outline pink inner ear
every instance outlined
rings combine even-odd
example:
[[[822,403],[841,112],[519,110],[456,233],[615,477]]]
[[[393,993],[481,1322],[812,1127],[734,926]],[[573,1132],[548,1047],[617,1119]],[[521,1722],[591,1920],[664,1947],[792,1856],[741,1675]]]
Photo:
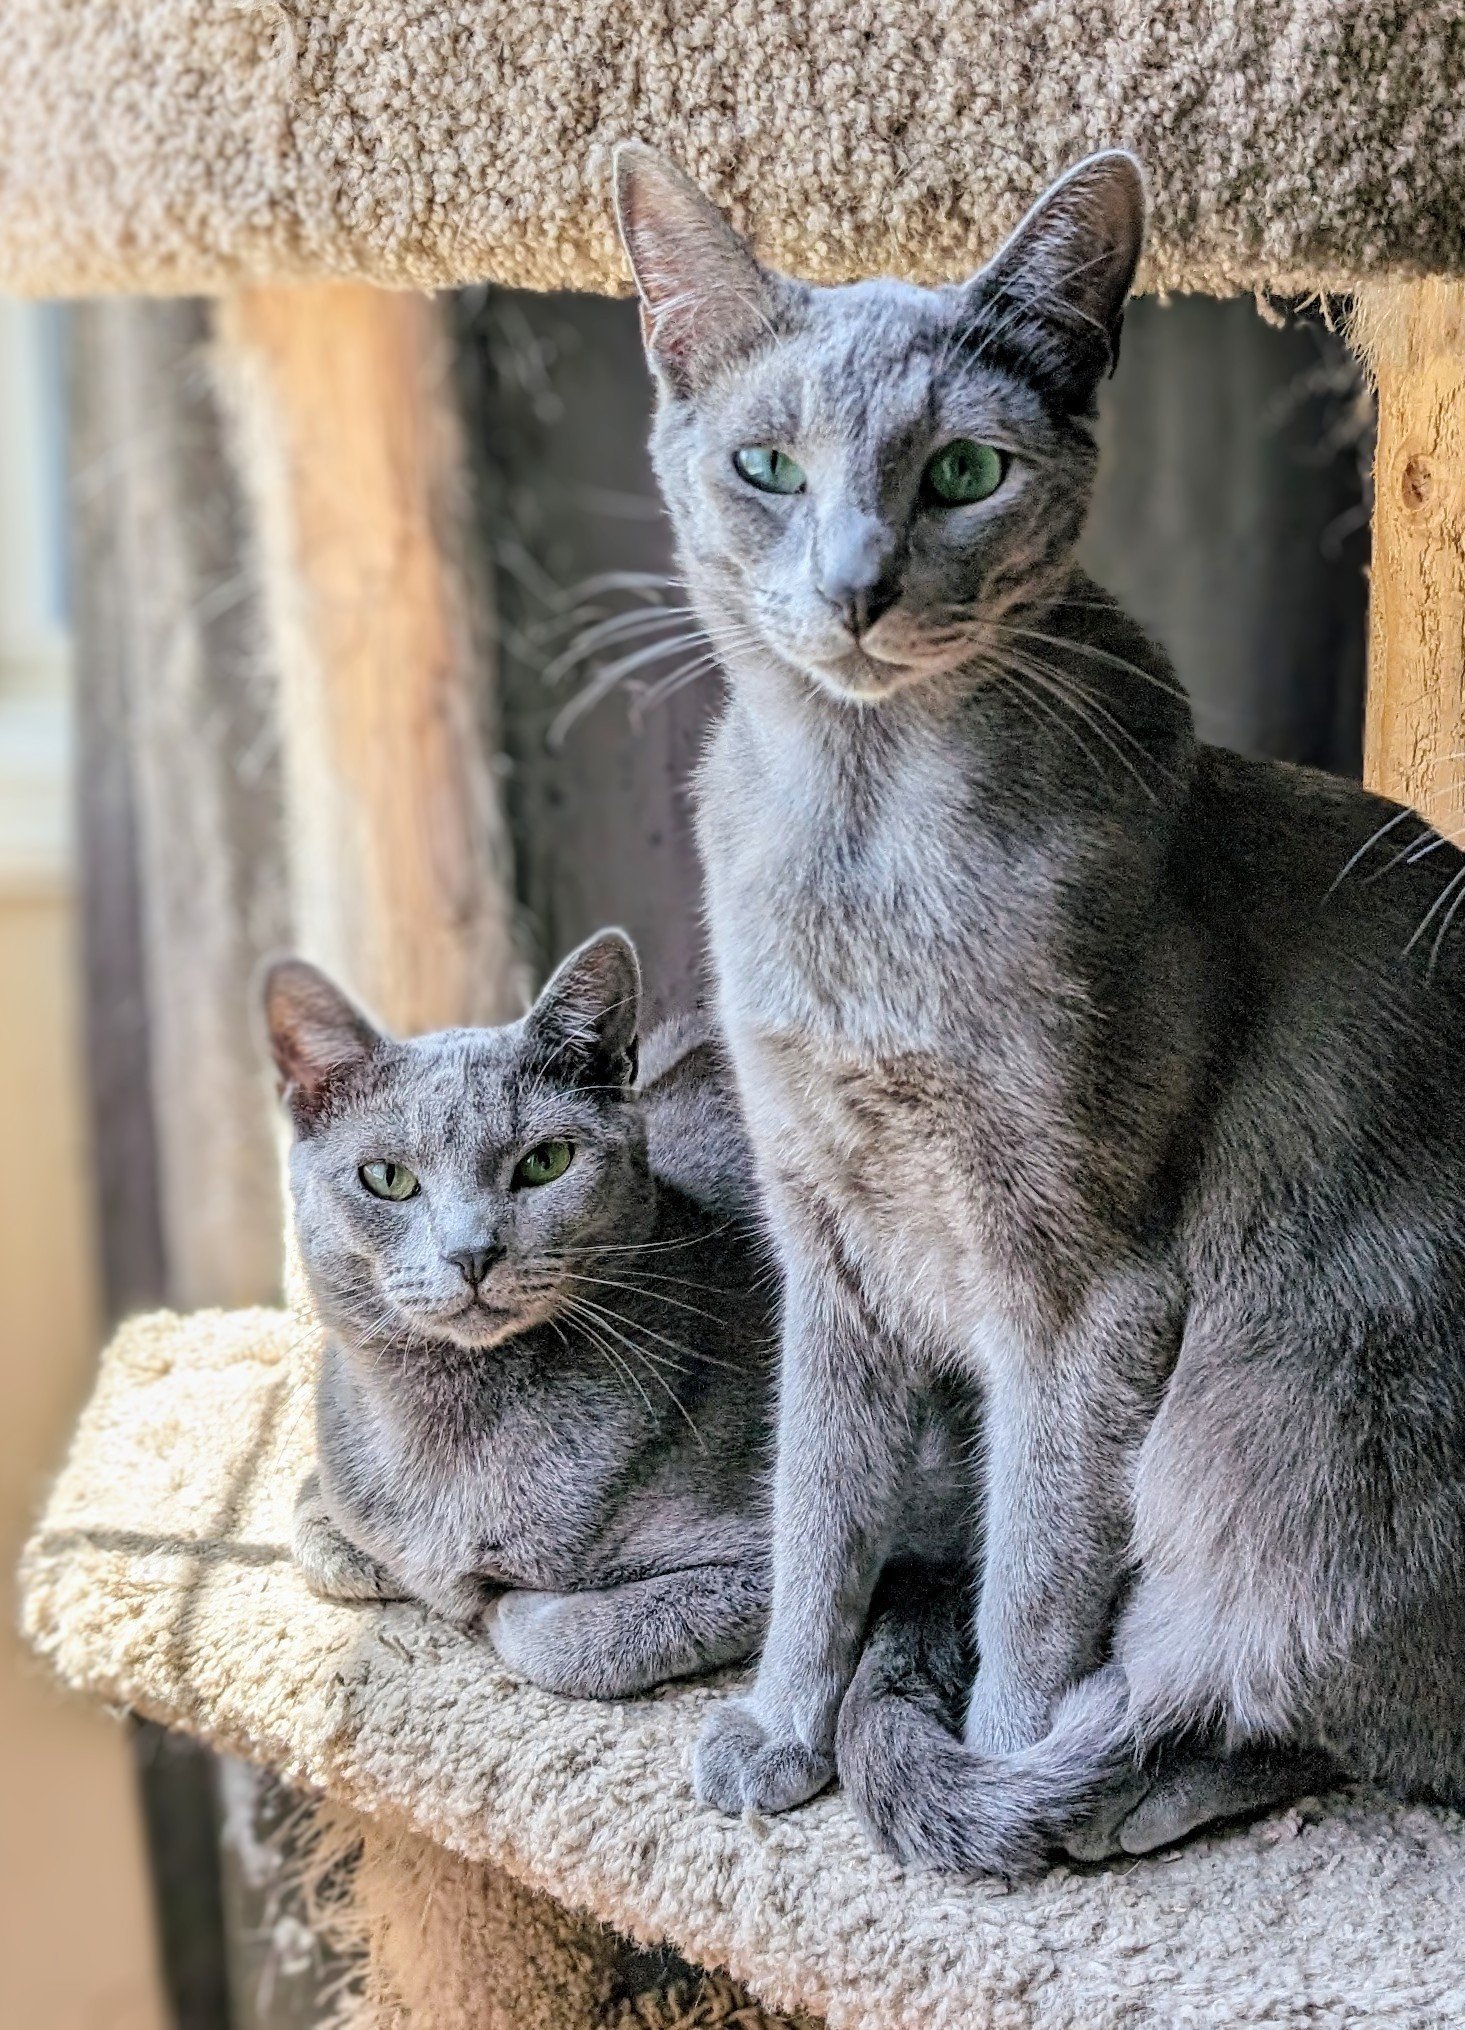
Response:
[[[640,292],[643,337],[650,355],[687,387],[751,346],[771,328],[772,288],[753,255],[707,198],[677,171],[647,150],[623,151],[617,162],[617,202],[622,236]]]
[[[332,1072],[351,1061],[351,1052],[331,1048],[328,1040],[312,1035],[308,1026],[303,1031],[298,1029],[283,1041],[283,1048],[277,1047],[277,1061],[287,1082],[307,1092],[316,1090],[328,1079]]]
[[[368,1020],[327,977],[299,961],[285,961],[273,972],[267,991],[266,1013],[276,1068],[284,1082],[307,1094],[316,1091],[335,1072],[353,1062],[363,1061],[383,1041]]]
[[[1131,283],[1143,239],[1146,207],[1144,187],[1137,167],[1128,156],[1113,153],[1083,163],[1044,194],[983,272],[987,276],[1028,273],[1038,287],[1048,292],[1055,308],[1066,303],[1081,316],[1107,326],[1118,313]]]

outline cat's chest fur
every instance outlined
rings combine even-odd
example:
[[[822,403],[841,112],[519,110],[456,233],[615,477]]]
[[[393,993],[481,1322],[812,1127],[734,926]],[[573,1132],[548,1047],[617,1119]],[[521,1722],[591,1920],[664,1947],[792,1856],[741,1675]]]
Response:
[[[857,798],[827,773],[763,767],[759,751],[734,721],[721,728],[702,773],[698,828],[708,883],[712,940],[723,991],[723,1018],[775,1033],[839,1040],[872,1058],[940,1046],[949,1024],[949,973],[971,971],[971,870],[953,849],[966,832],[965,788],[954,760],[933,759]]]
[[[319,1432],[321,1468],[332,1500],[348,1515],[363,1544],[399,1571],[407,1560],[442,1572],[477,1573],[490,1583],[556,1590],[586,1583],[616,1476],[609,1432],[616,1406],[592,1385],[534,1392],[501,1389],[490,1399],[444,1384],[421,1383],[410,1416],[401,1404],[373,1404],[344,1359],[338,1359],[320,1399]]]
[[[1065,1199],[1084,1158],[1065,1093],[1065,1064],[1083,1001],[1054,962],[1056,890],[1035,837],[1027,859],[1006,859],[972,807],[970,777],[956,748],[908,759],[859,798],[815,770],[760,768],[734,713],[720,731],[703,771],[699,815],[721,1005],[764,1178],[816,1197],[888,1318],[944,1353],[1011,1336],[1045,1301],[1029,1268],[1042,1260],[1035,1236],[1065,1229],[1083,1246],[1084,1211]]]

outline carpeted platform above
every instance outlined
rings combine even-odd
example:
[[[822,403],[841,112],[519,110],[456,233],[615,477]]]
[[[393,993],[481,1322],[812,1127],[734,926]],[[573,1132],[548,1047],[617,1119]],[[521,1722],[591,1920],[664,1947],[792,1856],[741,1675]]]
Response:
[[[661,144],[731,208],[769,259],[823,281],[881,270],[934,279],[971,270],[1053,175],[1096,146],[1129,144],[1146,160],[1155,189],[1147,284],[1212,291],[1344,289],[1365,278],[1465,273],[1465,19],[1456,0],[1383,7],[1374,0],[1115,0],[1085,7],[1045,0],[755,0],[714,8],[695,0],[461,0],[12,0],[5,12],[0,130],[0,290],[28,294],[215,291],[249,278],[352,276],[419,288],[485,278],[539,288],[624,288],[605,195],[608,148],[629,135]]]
[[[328,1606],[306,1591],[286,1552],[289,1510],[310,1446],[308,1331],[282,1313],[256,1312],[137,1320],[115,1342],[27,1558],[24,1618],[31,1643],[72,1687],[199,1735],[608,1920],[643,1941],[669,1940],[695,1962],[728,1969],[774,2006],[818,2012],[840,2030],[1108,2030],[1137,2025],[1399,2026],[1399,2030],[1456,2030],[1465,2020],[1465,1827],[1459,1816],[1351,1798],[1293,1809],[1242,1834],[1204,1840],[1171,1857],[1090,1872],[1063,1867],[1021,1892],[907,1874],[872,1853],[837,1796],[776,1822],[732,1823],[696,1805],[687,1785],[688,1749],[717,1688],[703,1686],[610,1707],[565,1701],[513,1684],[487,1649],[412,1607]]]

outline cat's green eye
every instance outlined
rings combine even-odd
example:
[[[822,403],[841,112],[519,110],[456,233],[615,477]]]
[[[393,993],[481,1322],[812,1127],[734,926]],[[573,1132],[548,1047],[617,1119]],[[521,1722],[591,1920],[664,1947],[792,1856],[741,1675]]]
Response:
[[[1007,461],[995,447],[963,438],[951,441],[936,452],[927,463],[923,476],[923,489],[930,500],[941,507],[956,507],[982,502],[994,493],[1004,477]]]
[[[741,477],[758,490],[781,495],[792,495],[802,492],[806,486],[806,476],[802,468],[784,452],[772,446],[754,446],[740,448],[734,455],[734,464]]]
[[[573,1158],[573,1147],[569,1142],[562,1140],[548,1140],[530,1149],[520,1160],[514,1172],[514,1183],[519,1186],[536,1187],[552,1183],[565,1174]]]
[[[360,1180],[367,1190],[380,1199],[402,1202],[413,1197],[420,1191],[420,1184],[416,1175],[405,1166],[388,1160],[378,1159],[362,1165],[358,1173]]]

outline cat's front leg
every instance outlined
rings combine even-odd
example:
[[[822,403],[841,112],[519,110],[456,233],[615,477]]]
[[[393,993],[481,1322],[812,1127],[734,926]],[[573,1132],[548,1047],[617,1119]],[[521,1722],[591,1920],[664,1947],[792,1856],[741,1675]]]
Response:
[[[318,1473],[311,1473],[302,1484],[296,1503],[292,1531],[292,1552],[312,1589],[324,1597],[358,1601],[418,1601],[459,1627],[476,1627],[495,1588],[479,1574],[448,1571],[404,1558],[399,1575],[344,1534],[333,1519],[322,1494]]]
[[[610,1699],[632,1696],[664,1682],[745,1659],[757,1646],[768,1617],[768,1581],[761,1566],[709,1563],[609,1587],[562,1595],[513,1591],[501,1595],[486,1612],[485,1625],[498,1653],[510,1668],[541,1688],[569,1696]]]
[[[909,1378],[904,1366],[874,1327],[859,1293],[832,1268],[794,1262],[786,1286],[774,1501],[772,1613],[756,1683],[748,1696],[725,1701],[706,1726],[694,1755],[694,1783],[699,1798],[732,1814],[782,1811],[813,1795],[833,1777],[837,1714],[854,1669],[873,1586],[885,1554],[910,1450]]]
[[[472,1570],[464,1571],[404,1560],[405,1593],[457,1628],[470,1632],[478,1630],[501,1589],[501,1583]]]
[[[386,1601],[407,1598],[407,1589],[376,1559],[349,1539],[336,1525],[326,1505],[317,1473],[311,1472],[303,1482],[298,1495],[292,1522],[292,1553],[311,1588],[323,1597],[351,1601]]]
[[[985,1400],[985,1527],[982,1582],[976,1622],[979,1663],[967,1711],[965,1739],[976,1752],[997,1758],[1030,1746],[1046,1734],[1057,1698],[1099,1661],[1127,1555],[1131,1528],[1130,1479],[1133,1455],[1152,1416],[1178,1342],[1179,1316],[1167,1303],[1132,1303],[1122,1324],[1097,1331],[1086,1325],[1033,1355],[1016,1349],[989,1370]]]

